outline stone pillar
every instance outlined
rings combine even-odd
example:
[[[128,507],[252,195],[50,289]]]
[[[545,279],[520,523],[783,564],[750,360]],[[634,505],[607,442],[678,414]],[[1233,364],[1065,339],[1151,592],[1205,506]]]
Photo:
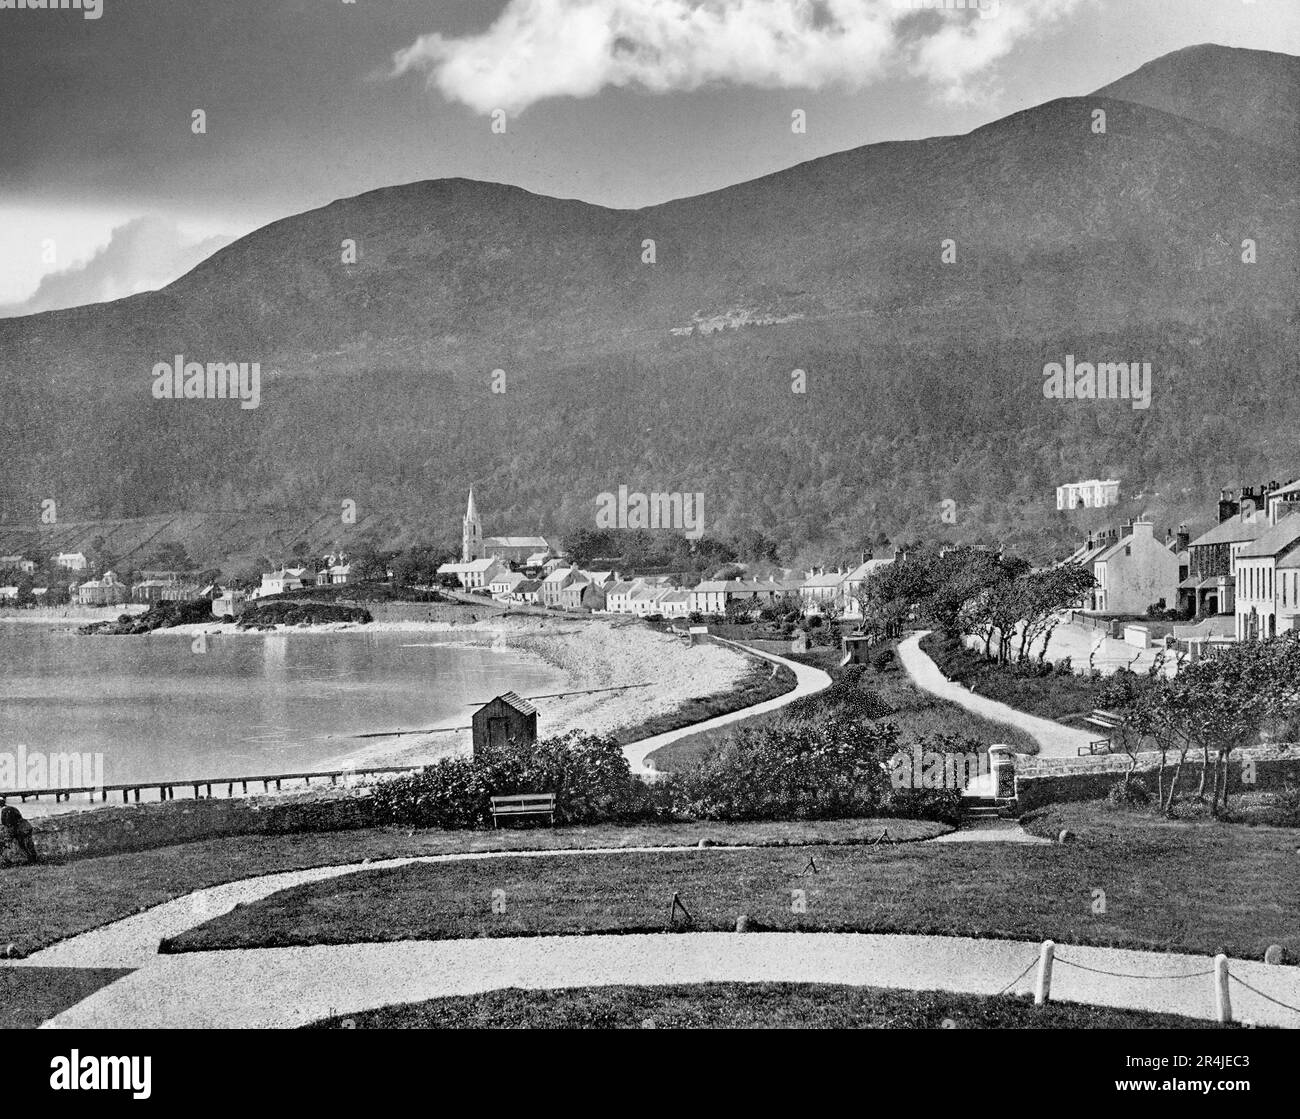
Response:
[[[992,779],[993,795],[1000,798],[1015,798],[1015,781],[1014,752],[1010,746],[1001,744],[990,745],[988,752]]]

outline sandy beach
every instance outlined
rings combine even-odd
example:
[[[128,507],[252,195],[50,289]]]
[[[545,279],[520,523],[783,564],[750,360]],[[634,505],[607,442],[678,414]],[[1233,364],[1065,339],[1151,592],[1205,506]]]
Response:
[[[536,657],[564,673],[570,688],[581,690],[649,683],[650,687],[583,695],[570,695],[534,700],[539,712],[539,735],[547,738],[577,729],[593,733],[609,733],[651,717],[668,714],[688,701],[728,691],[744,678],[750,662],[732,651],[712,644],[689,646],[681,640],[626,621],[513,618],[464,626],[386,623],[383,631],[435,636],[444,644],[453,632],[454,642],[500,649]],[[466,717],[463,728],[432,734],[360,740],[356,748],[338,758],[338,765],[391,765],[426,762],[470,752],[470,736]]]

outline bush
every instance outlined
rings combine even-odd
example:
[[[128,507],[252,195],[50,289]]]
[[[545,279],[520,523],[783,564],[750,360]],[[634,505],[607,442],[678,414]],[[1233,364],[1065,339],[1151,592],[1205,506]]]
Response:
[[[955,826],[960,824],[962,816],[961,792],[954,789],[890,789],[883,806],[883,814],[901,818],[931,820]]]
[[[873,655],[871,659],[871,665],[876,672],[884,672],[892,667],[895,657],[893,649],[884,649]]]
[[[701,819],[729,820],[842,818],[877,813],[884,797],[888,780],[883,761],[894,752],[898,733],[892,724],[867,723],[835,713],[816,724],[776,724],[743,728],[723,741],[719,748],[673,783],[673,806],[678,814]]]
[[[1122,781],[1118,782],[1111,787],[1107,794],[1107,799],[1110,804],[1117,807],[1142,807],[1148,805],[1151,800],[1151,795],[1142,779],[1135,777],[1126,782]]]
[[[577,731],[529,745],[511,744],[484,757],[444,759],[415,774],[401,776],[376,785],[373,796],[380,822],[439,828],[471,828],[485,825],[490,818],[490,797],[526,793],[556,793],[556,821],[570,824],[641,818],[655,813],[655,803],[648,788],[632,774],[619,744],[609,736],[585,735]]]
[[[1254,818],[1258,822],[1270,826],[1290,828],[1300,828],[1300,787],[1288,783],[1285,788],[1272,794],[1271,802],[1264,811]]]
[[[1073,675],[1072,658],[1068,655],[1056,663],[1055,670],[1056,674],[1062,676],[1069,676]]]

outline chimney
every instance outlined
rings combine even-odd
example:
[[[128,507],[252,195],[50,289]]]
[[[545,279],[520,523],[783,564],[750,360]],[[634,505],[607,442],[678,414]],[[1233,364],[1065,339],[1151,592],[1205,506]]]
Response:
[[[1179,549],[1187,549],[1190,545],[1190,534],[1188,527],[1185,523],[1180,525],[1177,534],[1177,540]]]

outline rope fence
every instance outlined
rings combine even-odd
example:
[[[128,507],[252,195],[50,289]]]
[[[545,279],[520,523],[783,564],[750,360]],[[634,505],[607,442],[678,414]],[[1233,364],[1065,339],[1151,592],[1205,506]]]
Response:
[[[1235,982],[1269,1003],[1300,1015],[1300,1007],[1283,1001],[1260,990],[1238,976],[1230,974],[1228,956],[1221,954],[1214,957],[1212,968],[1179,974],[1145,974],[1120,972],[1085,965],[1073,960],[1056,958],[1054,941],[1043,941],[1037,963],[1038,970],[1036,978],[1034,1000],[1038,1006],[1050,1000],[1052,968],[1055,962],[1089,973],[1129,980],[1143,980],[1182,981],[1213,976],[1216,1021],[1226,1024],[1233,1021],[1230,993],[1230,984]],[[1032,963],[997,993],[1004,994],[1024,977],[1036,965]]]

